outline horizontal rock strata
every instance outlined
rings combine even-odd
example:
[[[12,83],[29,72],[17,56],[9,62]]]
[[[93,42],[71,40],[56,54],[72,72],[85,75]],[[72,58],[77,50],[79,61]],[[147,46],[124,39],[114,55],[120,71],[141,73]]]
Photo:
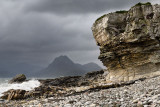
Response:
[[[109,72],[109,73],[106,77],[107,82],[116,81],[124,81],[135,80],[139,78],[146,77],[152,77],[160,74],[160,19],[160,5],[152,5],[149,3],[138,3],[127,11],[119,11],[107,14],[106,14],[102,16],[96,20],[92,27],[93,34],[98,46],[100,46],[100,54],[99,58],[107,68]]]

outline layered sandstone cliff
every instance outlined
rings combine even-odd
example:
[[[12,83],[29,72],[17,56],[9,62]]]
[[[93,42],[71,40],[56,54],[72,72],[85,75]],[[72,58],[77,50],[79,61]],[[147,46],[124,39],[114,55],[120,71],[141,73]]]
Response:
[[[100,54],[99,58],[107,68],[109,72],[109,73],[106,77],[107,82],[108,81],[123,81],[134,80],[139,78],[148,77],[152,77],[160,74],[160,5],[152,5],[149,3],[141,4],[143,3],[138,3],[138,4],[132,7],[127,11],[119,11],[107,14],[106,14],[102,16],[96,20],[92,27],[93,34],[98,46],[100,46]]]

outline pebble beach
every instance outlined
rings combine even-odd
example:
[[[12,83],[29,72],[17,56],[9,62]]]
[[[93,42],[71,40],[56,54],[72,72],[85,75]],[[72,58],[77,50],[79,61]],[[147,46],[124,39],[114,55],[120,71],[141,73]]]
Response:
[[[1,101],[0,105],[2,105],[0,107],[160,107],[160,77],[158,76],[159,77],[150,78],[143,81],[136,81],[134,84],[126,86],[116,88],[112,88],[99,90],[92,92],[89,91],[75,95],[59,97],[53,97],[37,99],[32,99],[16,101]]]

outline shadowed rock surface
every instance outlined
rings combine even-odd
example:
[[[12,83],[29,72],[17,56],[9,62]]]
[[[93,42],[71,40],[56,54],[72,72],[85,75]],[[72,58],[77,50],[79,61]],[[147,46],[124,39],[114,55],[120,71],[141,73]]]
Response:
[[[21,83],[25,81],[26,80],[26,76],[23,74],[19,74],[17,75],[12,79],[9,81],[10,84],[15,83]]]
[[[138,3],[127,11],[119,11],[107,14],[104,15],[96,20],[92,27],[93,34],[98,46],[100,46],[100,54],[99,58],[108,69],[109,73],[106,77],[107,82],[116,81],[124,81],[135,80],[139,78],[146,77],[152,77],[160,74],[160,19],[160,5],[152,5],[149,3]]]

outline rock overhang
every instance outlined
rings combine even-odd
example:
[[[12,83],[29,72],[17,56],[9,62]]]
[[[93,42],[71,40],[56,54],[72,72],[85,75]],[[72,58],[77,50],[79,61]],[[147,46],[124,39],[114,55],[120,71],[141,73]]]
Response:
[[[139,3],[137,4],[127,11],[119,11],[107,14],[104,15],[97,19],[93,25],[92,28],[93,35],[96,41],[98,46],[100,46],[100,54],[99,58],[106,67],[108,68],[109,74],[106,78],[106,80],[124,81],[133,80],[146,76],[151,76],[158,75],[160,74],[159,70],[160,60],[160,11],[160,5],[152,5],[149,3]]]

